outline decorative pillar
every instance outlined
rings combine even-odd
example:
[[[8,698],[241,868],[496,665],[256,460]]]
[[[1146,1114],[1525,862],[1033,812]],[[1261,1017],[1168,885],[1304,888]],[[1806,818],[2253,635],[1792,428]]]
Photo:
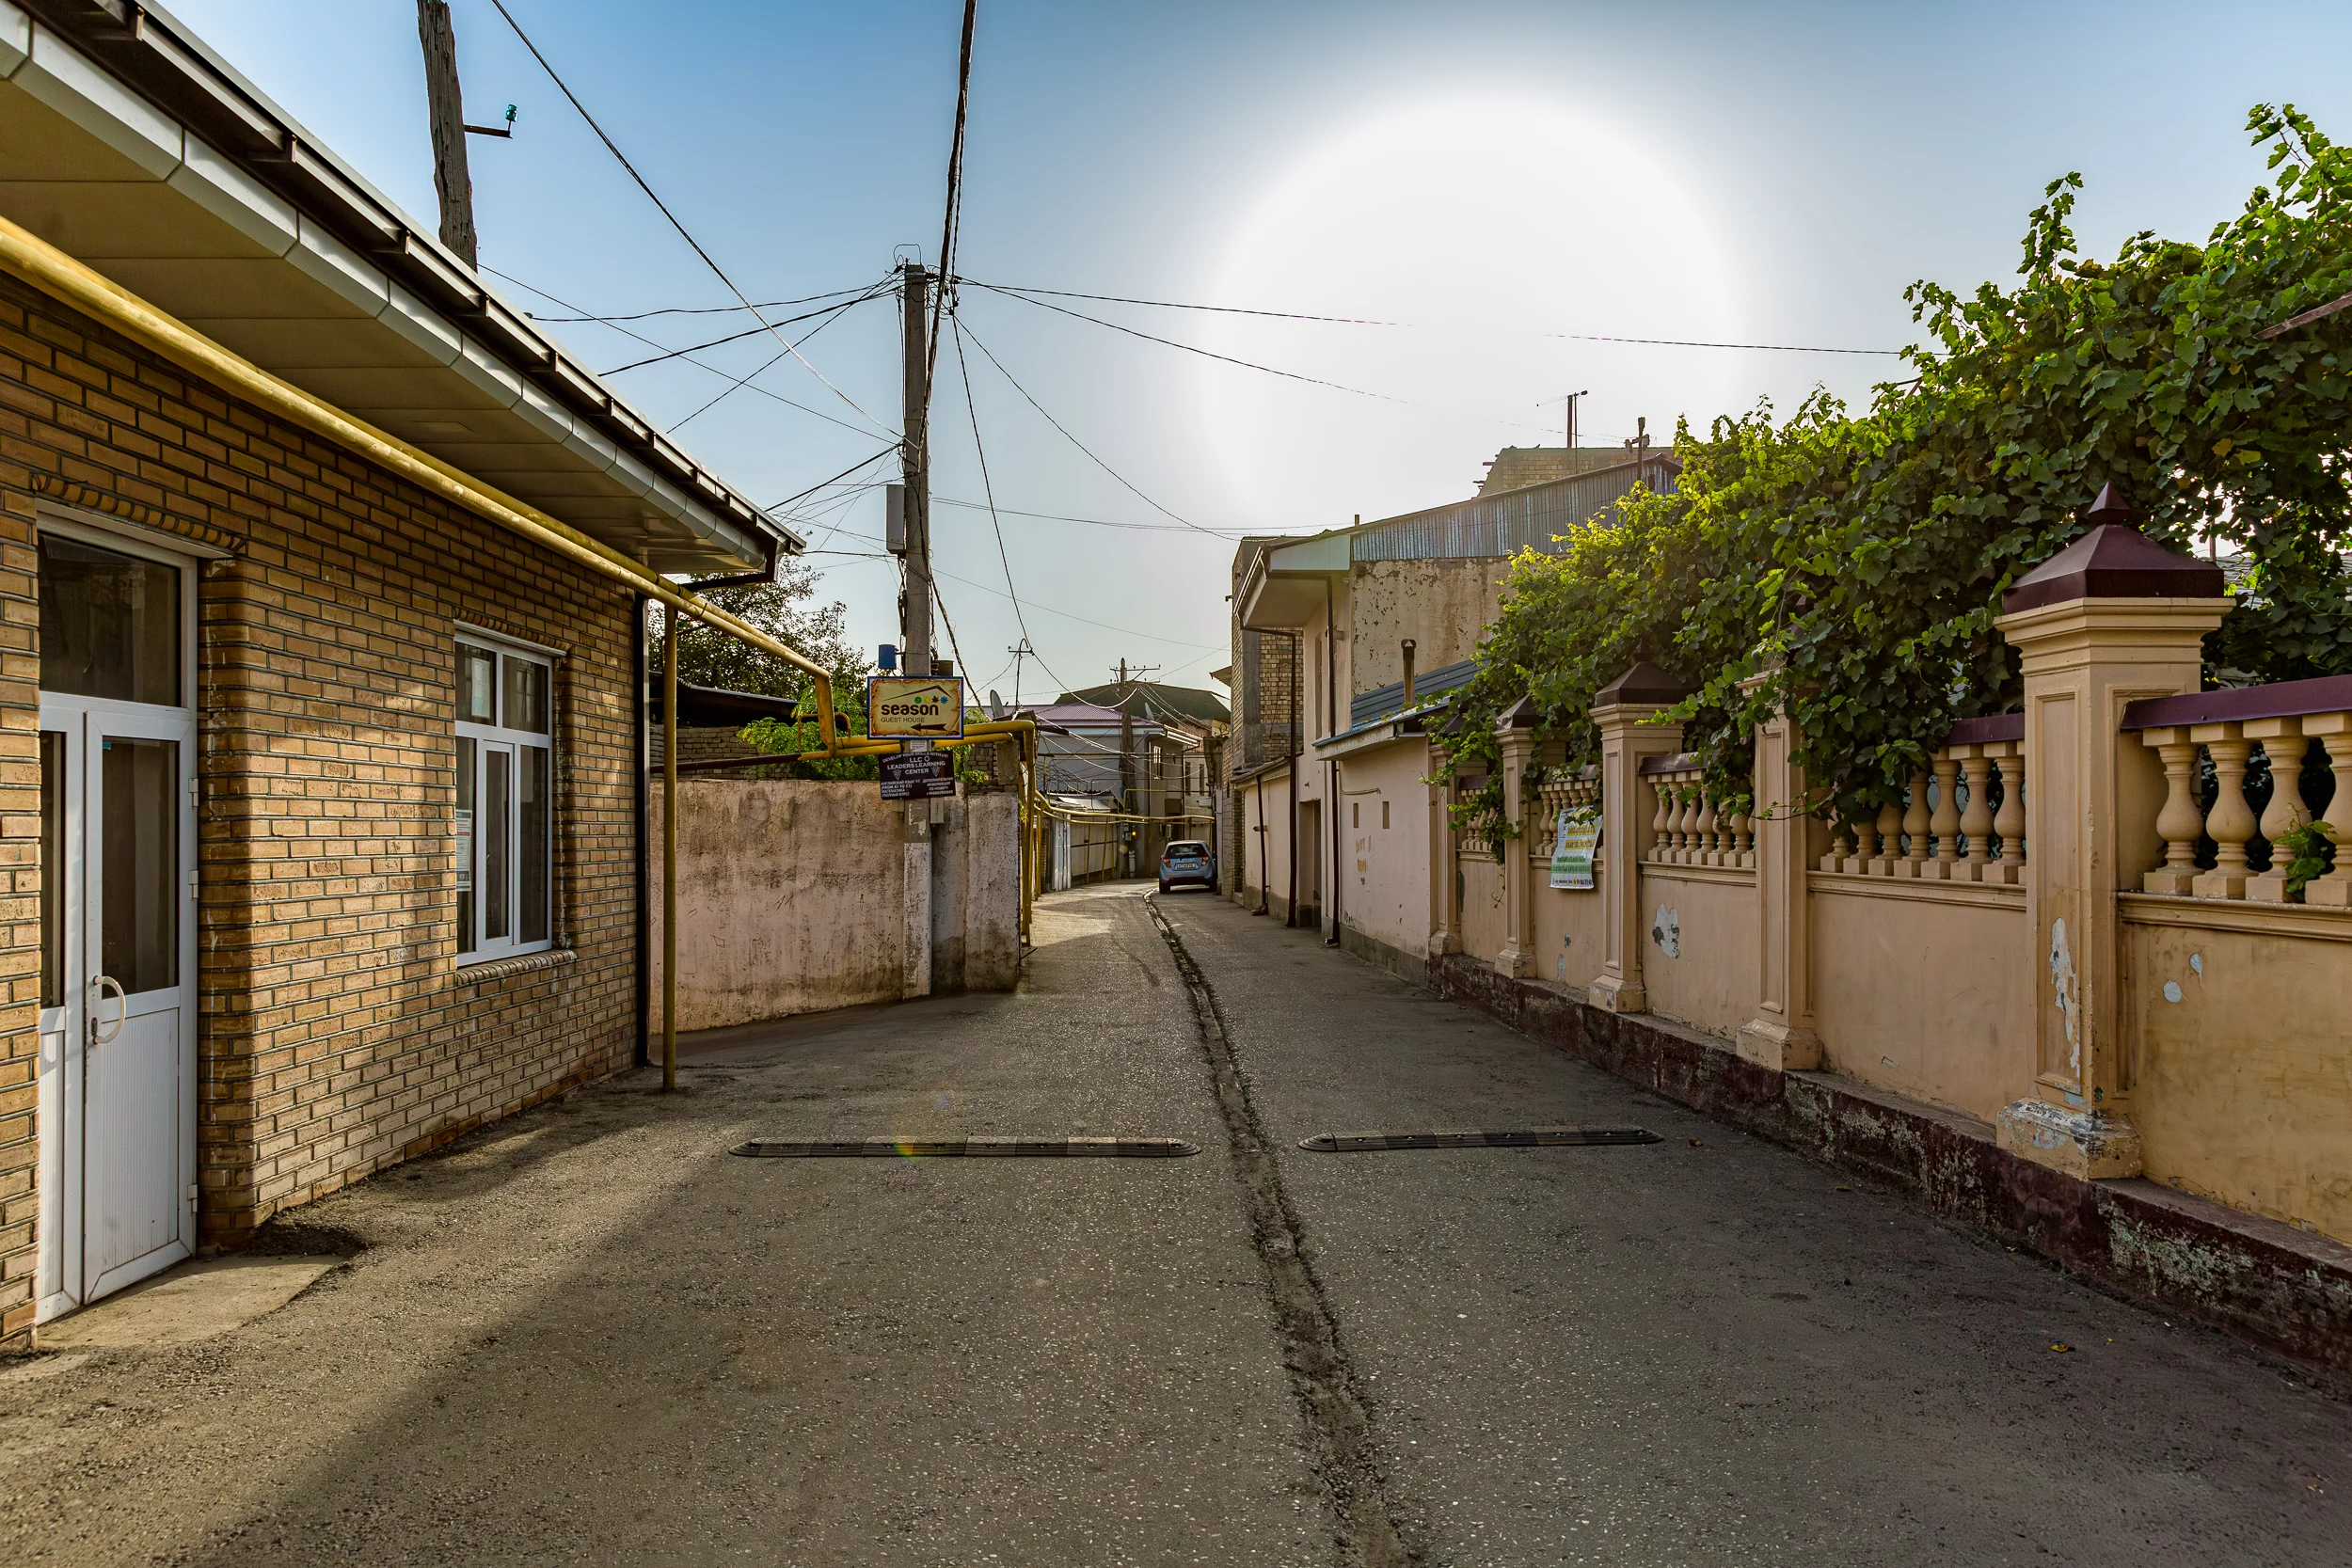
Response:
[[[1527,847],[1520,838],[1497,834],[1494,847],[1502,871],[1506,922],[1506,939],[1492,963],[1500,974],[1523,978],[1534,973],[1532,884]],[[1528,816],[1524,774],[1535,760],[1537,710],[1530,698],[1522,698],[1500,716],[1495,732],[1500,751],[1506,821],[1523,833]]]
[[[1457,894],[1459,884],[1455,832],[1450,818],[1452,785],[1445,748],[1433,742],[1429,748],[1428,765],[1429,791],[1431,887],[1429,891],[1431,920],[1426,954],[1432,958],[1461,951],[1461,929]]]
[[[1640,766],[1647,757],[1676,754],[1681,748],[1681,725],[1659,721],[1659,714],[1686,696],[1685,689],[1645,659],[1597,693],[1590,716],[1600,731],[1602,829],[1601,848],[1608,858],[1608,873],[1596,879],[1602,900],[1604,932],[1601,972],[1587,991],[1589,1005],[1614,1013],[1633,1013],[1646,1010],[1642,943],[1645,937],[1641,912],[1641,863],[1652,840],[1653,804],[1641,785]]]
[[[2035,932],[2037,1073],[2029,1095],[2008,1105],[1997,1117],[2001,1148],[2087,1180],[2137,1176],[2141,1170],[2139,1136],[2130,1116],[2131,1065],[2124,1046],[2119,890],[2137,887],[2161,852],[2152,831],[2165,795],[2161,766],[2137,737],[2120,735],[2123,706],[2132,700],[2198,691],[2202,641],[2230,609],[2220,570],[2148,540],[2129,525],[2130,511],[2109,485],[2088,514],[2090,531],[2018,581],[2005,598],[1999,628],[2022,656],[2025,688],[2025,751],[2033,782],[2026,798],[2027,912]]]
[[[1784,711],[1757,728],[1755,746],[1756,816],[1756,856],[1759,943],[1759,993],[1754,1016],[1740,1031],[1736,1047],[1741,1058],[1779,1071],[1817,1069],[1821,1061],[1820,1043],[1813,1026],[1810,994],[1808,873],[1811,862],[1812,833],[1807,780],[1793,756],[1798,738],[1793,721]]]
[[[2321,739],[2328,756],[2334,790],[2325,821],[2335,848],[2335,866],[2324,877],[2307,885],[2304,891],[2306,904],[2352,908],[2352,848],[2347,848],[2347,838],[2352,835],[2352,713],[2339,712],[2304,718],[2302,726],[2305,736]]]

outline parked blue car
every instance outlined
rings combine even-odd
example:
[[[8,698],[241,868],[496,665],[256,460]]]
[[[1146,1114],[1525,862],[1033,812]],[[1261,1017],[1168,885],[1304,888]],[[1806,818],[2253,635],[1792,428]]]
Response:
[[[1201,841],[1171,841],[1163,851],[1158,876],[1158,889],[1163,895],[1179,885],[1196,885],[1211,891],[1216,888],[1216,860],[1208,846]]]

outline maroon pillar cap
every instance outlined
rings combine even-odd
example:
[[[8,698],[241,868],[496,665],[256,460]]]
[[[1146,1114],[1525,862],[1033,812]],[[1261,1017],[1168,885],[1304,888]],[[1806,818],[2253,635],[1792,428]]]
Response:
[[[2105,485],[2085,517],[2096,526],[2018,580],[2003,597],[2003,610],[2009,613],[2088,598],[2216,598],[2224,594],[2224,577],[2218,565],[2200,561],[2150,539],[2130,525],[2131,510],[2110,484]]]
[[[1524,696],[1498,716],[1496,730],[1534,729],[1539,726],[1542,714],[1531,698]]]
[[[1646,659],[1638,660],[1624,673],[1596,693],[1592,705],[1597,708],[1621,705],[1644,705],[1664,707],[1677,704],[1689,694],[1688,689]]]

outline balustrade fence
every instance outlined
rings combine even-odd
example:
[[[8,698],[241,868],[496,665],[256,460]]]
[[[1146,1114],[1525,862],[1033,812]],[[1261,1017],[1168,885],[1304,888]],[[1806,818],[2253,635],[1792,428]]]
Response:
[[[2352,782],[2352,677],[2331,677],[2133,702],[2126,710],[2122,726],[2162,760],[2167,797],[2152,826],[2164,844],[2164,863],[2143,874],[2144,892],[2201,898],[2284,903],[2299,893],[2303,903],[2352,908],[2352,866],[2342,865],[2336,849],[2344,824],[2329,820]],[[2296,877],[2292,843],[2313,829],[2303,847],[2308,879]]]

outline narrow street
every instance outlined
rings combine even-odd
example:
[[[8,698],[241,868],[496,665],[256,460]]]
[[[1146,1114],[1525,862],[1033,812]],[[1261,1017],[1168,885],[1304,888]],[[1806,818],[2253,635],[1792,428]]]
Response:
[[[1830,1169],[1710,1123],[1212,896],[1118,883],[1046,897],[1020,991],[864,1008],[697,1037],[676,1099],[644,1070],[591,1086],[282,1219],[263,1247],[349,1259],[283,1308],[213,1338],[168,1346],[60,1351],[0,1370],[0,1536],[28,1560],[64,1563],[660,1562],[1119,1564],[2340,1563],[2352,1530],[2352,1405],[2230,1340],[2106,1296]],[[740,1159],[726,1151],[748,1137],[1175,1136],[1202,1150],[1184,1159]],[[1572,1123],[1646,1126],[1662,1141],[1642,1146],[1321,1154],[1296,1147],[1312,1133]],[[1219,1049],[1242,1069],[1248,1103],[1216,1093]],[[1179,949],[1215,999],[1206,1043]]]

